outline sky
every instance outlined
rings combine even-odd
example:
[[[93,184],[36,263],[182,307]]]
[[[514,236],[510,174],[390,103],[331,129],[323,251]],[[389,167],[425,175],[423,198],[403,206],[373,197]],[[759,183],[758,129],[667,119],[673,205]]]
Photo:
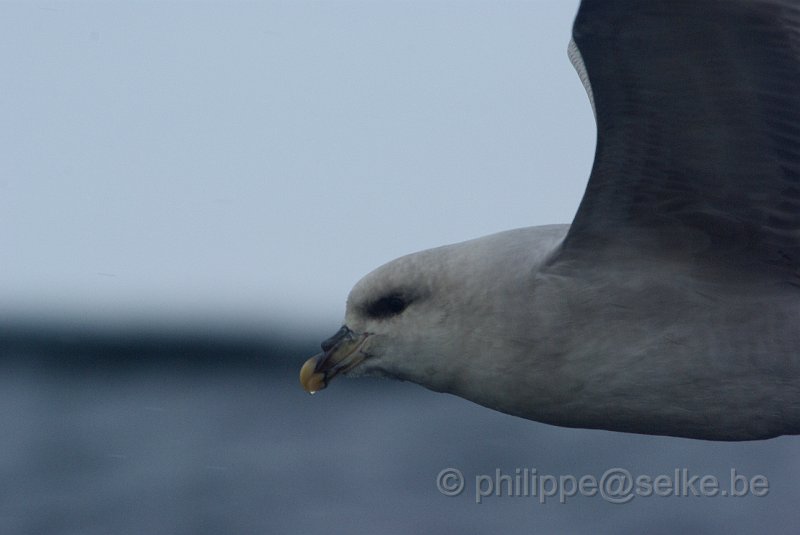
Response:
[[[565,52],[578,1],[292,1],[278,2],[3,2],[0,14],[0,216],[0,318],[54,319],[79,323],[208,321],[251,328],[337,328],[348,292],[359,277],[399,255],[517,227],[571,222],[585,187],[594,152],[595,130],[590,104]]]

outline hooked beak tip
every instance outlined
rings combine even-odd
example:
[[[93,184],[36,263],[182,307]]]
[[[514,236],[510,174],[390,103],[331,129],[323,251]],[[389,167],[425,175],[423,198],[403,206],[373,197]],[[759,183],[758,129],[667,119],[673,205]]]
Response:
[[[327,387],[325,373],[317,371],[316,369],[322,355],[322,354],[309,358],[303,365],[299,373],[300,382],[305,391],[312,394]]]

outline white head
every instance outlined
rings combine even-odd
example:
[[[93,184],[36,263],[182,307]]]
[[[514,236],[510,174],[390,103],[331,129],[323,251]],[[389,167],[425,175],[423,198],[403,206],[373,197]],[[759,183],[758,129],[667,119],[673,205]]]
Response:
[[[510,365],[511,360],[495,351],[499,339],[506,348],[509,342],[520,338],[516,329],[533,321],[533,318],[518,318],[519,322],[512,325],[497,319],[503,316],[496,308],[531,298],[534,282],[533,272],[563,236],[566,227],[556,226],[513,230],[465,242],[423,251],[393,260],[368,274],[355,285],[348,298],[344,325],[340,331],[322,344],[323,352],[307,361],[301,373],[301,382],[308,391],[321,390],[338,372],[353,375],[382,375],[415,382],[433,390],[457,393],[481,402],[481,392],[465,392],[467,383],[473,391],[483,372]]]
[[[459,342],[453,339],[454,327],[460,323],[463,309],[473,306],[474,299],[458,246],[450,246],[420,252],[399,258],[384,265],[362,278],[351,291],[347,301],[345,324],[355,332],[368,334],[361,349],[366,356],[363,363],[353,371],[359,374],[383,375],[411,381],[439,391],[448,390],[458,363],[452,356],[453,348]]]

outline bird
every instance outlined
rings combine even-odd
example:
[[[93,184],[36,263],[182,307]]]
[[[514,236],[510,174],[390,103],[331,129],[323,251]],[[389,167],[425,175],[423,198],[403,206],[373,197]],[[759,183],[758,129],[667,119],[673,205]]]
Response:
[[[800,432],[800,2],[792,0],[582,0],[575,19],[567,52],[589,96],[597,129],[595,157],[586,189],[572,223],[516,229],[402,256],[365,275],[348,295],[343,326],[301,367],[300,382],[309,393],[323,389],[339,374],[387,377],[416,383],[434,391],[452,394],[501,412],[550,425],[721,441],[761,440]]]

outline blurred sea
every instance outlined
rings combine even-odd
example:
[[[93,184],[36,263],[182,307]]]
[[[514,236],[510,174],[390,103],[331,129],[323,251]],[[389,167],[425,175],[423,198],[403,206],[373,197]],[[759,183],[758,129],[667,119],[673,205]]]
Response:
[[[0,328],[0,534],[104,534],[454,533],[798,533],[800,493],[799,437],[784,437],[763,442],[723,443],[557,428],[497,413],[451,396],[433,393],[415,385],[392,381],[338,378],[329,389],[310,397],[298,386],[297,373],[304,359],[317,350],[316,340],[216,336],[208,333],[78,332],[50,327],[21,328],[17,325]],[[489,496],[476,504],[475,476],[535,469],[539,475],[600,475],[617,466],[635,475],[671,474],[685,467],[691,475],[715,475],[726,489],[731,468],[746,476],[765,475],[770,491],[765,497],[638,496],[623,504],[610,503],[601,497],[572,496],[560,504],[557,497]],[[441,469],[458,468],[466,480],[462,494],[451,497],[438,492],[436,479]]]

